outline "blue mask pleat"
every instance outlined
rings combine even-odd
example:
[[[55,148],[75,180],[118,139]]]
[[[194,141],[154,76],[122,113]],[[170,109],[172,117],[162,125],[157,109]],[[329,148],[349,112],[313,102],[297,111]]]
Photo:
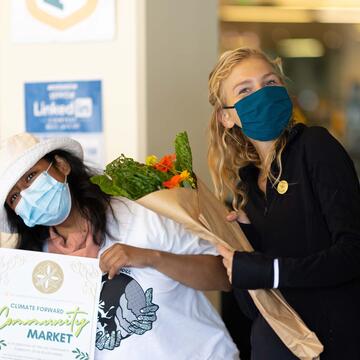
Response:
[[[30,186],[21,192],[21,197],[15,209],[16,213],[20,216],[28,227],[32,227],[36,225],[55,226],[65,221],[69,214],[71,209],[71,197],[68,184],[59,182],[46,172],[42,172],[33,182]]]
[[[246,136],[253,139],[263,141],[273,140],[280,136],[288,124],[291,118],[293,109],[291,100],[284,86],[266,86],[244,98],[238,101],[234,106],[240,119],[242,126],[242,130]]]

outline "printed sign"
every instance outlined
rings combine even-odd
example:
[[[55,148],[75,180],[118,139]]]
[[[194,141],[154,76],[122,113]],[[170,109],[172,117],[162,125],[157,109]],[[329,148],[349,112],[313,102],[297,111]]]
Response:
[[[48,132],[102,132],[102,126],[101,81],[78,81],[74,82],[25,83],[25,97],[26,127],[27,131],[35,133]]]
[[[77,359],[90,360],[94,359],[96,330],[101,283],[101,272],[96,259],[0,248],[0,359],[35,359],[40,360]]]
[[[101,81],[94,81],[49,82],[43,83],[25,83],[25,103],[26,131],[32,133],[41,138],[46,138],[54,136],[69,136],[79,141],[83,147],[86,161],[94,165],[103,165],[103,156],[102,96]]]
[[[61,41],[65,42],[95,40],[108,40],[113,38],[115,30],[115,7],[114,0],[19,0],[11,2],[12,6],[12,28],[13,40],[17,42],[42,42]]]

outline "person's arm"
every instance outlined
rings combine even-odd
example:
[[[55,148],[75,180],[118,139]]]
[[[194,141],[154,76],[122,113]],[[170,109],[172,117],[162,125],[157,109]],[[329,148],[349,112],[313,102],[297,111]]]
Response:
[[[314,128],[309,136],[306,146],[306,157],[310,177],[314,193],[319,203],[320,210],[328,227],[332,242],[331,246],[326,249],[302,258],[292,258],[278,257],[279,288],[314,287],[325,287],[338,285],[360,277],[360,191],[359,182],[352,161],[339,143],[323,128]],[[227,264],[232,270],[232,282],[235,287],[246,289],[272,288],[274,283],[274,263],[275,257],[257,253],[235,252],[235,254],[228,252],[224,254],[227,260]]]
[[[135,247],[118,243],[113,245],[102,254],[100,258],[100,267],[102,271],[107,273],[110,279],[123,267],[151,267],[179,282],[189,287],[199,290],[215,290],[230,291],[230,285],[220,256],[206,255],[180,255],[162,251]]]

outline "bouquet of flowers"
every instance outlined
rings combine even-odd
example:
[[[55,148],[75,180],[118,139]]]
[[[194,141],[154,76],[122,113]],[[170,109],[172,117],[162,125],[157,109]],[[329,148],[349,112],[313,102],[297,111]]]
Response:
[[[214,195],[194,173],[192,166],[192,156],[187,134],[184,132],[177,135],[175,141],[175,154],[167,155],[158,160],[155,156],[149,156],[144,164],[122,155],[106,166],[103,175],[94,176],[91,181],[99,186],[104,192],[116,196],[122,196],[135,201],[147,208],[184,225],[187,230],[204,239],[216,244],[220,243],[233,250],[248,251],[254,251],[238,224],[226,221],[225,216],[228,211],[225,205],[217,199]],[[323,347],[313,331],[309,330],[299,316],[286,301],[278,290],[249,290],[250,295],[262,315],[288,348],[300,359],[309,360],[316,358],[323,351]]]
[[[140,163],[130,158],[128,158],[123,154],[108,165],[107,165],[103,175],[93,177],[92,182],[98,185],[105,192],[112,195],[122,196],[132,200],[136,200],[155,191],[163,189],[171,189],[177,187],[181,187],[196,188],[196,178],[192,170],[192,154],[188,139],[187,132],[177,134],[175,141],[175,154],[166,155],[159,160],[154,154],[147,157],[145,164]]]

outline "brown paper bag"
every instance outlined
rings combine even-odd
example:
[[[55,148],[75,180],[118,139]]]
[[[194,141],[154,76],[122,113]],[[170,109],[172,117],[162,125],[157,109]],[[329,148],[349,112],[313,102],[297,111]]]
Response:
[[[185,188],[176,188],[169,190],[159,190],[141,198],[136,201],[147,208],[184,225],[187,230],[204,239],[216,244],[221,243],[234,250],[249,251],[253,250],[238,224],[226,221],[225,217],[228,211],[224,204],[216,198],[212,192],[198,179],[198,186],[197,190]],[[323,347],[316,335],[304,323],[299,316],[286,301],[278,290],[249,290],[252,299],[262,315],[292,353],[300,359],[309,360],[316,358],[323,351]]]

